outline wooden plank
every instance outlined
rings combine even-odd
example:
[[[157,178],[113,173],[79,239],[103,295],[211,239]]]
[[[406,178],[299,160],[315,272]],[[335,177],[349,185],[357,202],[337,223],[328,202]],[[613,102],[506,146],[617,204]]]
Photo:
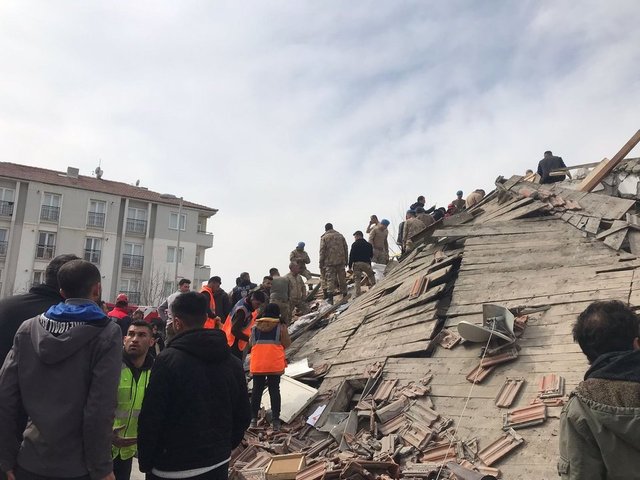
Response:
[[[640,231],[631,230],[628,234],[629,245],[631,253],[635,255],[640,255]]]
[[[590,217],[587,222],[584,229],[587,233],[597,234],[598,232],[601,221],[601,219],[596,217]]]
[[[620,220],[615,220],[612,225],[608,230],[605,230],[597,235],[596,234],[596,239],[600,240],[606,237],[619,231],[629,227],[628,222]]]
[[[611,160],[604,159],[583,181],[579,186],[577,190],[584,192],[590,192],[627,156],[640,141],[640,130],[638,130],[630,139],[614,156]]]
[[[629,227],[625,229],[617,232],[605,238],[604,243],[608,246],[615,250],[620,250],[620,249],[626,238],[629,231]]]

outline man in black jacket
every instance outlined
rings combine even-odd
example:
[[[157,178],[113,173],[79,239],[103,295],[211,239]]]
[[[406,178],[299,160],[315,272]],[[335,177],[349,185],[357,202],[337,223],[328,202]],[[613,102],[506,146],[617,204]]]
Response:
[[[355,242],[352,244],[349,256],[349,270],[352,270],[355,284],[356,297],[361,294],[361,280],[363,272],[368,277],[370,286],[374,286],[376,282],[375,279],[375,275],[371,267],[371,262],[373,255],[373,246],[363,238],[363,233],[357,230],[354,234]]]
[[[155,362],[139,418],[138,433],[139,467],[151,479],[196,477],[200,480],[227,480],[230,452],[239,445],[250,422],[251,417],[247,387],[241,362],[230,353],[225,334],[219,329],[202,329],[208,313],[206,299],[200,293],[191,292],[179,295],[173,302],[175,336],[164,351],[160,353]]]
[[[537,174],[541,177],[540,182],[542,184],[549,184],[564,181],[566,177],[565,174],[550,176],[551,171],[566,168],[566,166],[562,158],[557,156],[554,156],[551,151],[546,151],[542,160],[540,160],[538,165]],[[567,170],[566,174],[571,178],[571,174]]]
[[[21,324],[25,321],[47,311],[49,307],[65,301],[60,294],[60,289],[57,278],[58,271],[63,264],[79,258],[72,254],[64,254],[56,257],[49,263],[45,271],[45,283],[33,286],[27,293],[6,298],[0,301],[0,366],[2,365],[13,344],[14,337]]]

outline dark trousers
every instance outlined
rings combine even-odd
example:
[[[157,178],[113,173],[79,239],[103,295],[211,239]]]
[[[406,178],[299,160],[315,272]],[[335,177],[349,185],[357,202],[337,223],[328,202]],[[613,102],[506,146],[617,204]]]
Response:
[[[62,478],[58,477],[46,476],[38,475],[23,469],[17,465],[14,471],[16,480],[63,480]],[[90,479],[89,475],[79,477],[74,477],[73,480],[89,480]],[[71,478],[65,478],[64,480],[72,480]]]
[[[118,455],[113,461],[113,472],[116,480],[130,480],[132,465],[133,457],[126,460],[121,459]]]
[[[191,477],[187,477],[191,480],[228,480],[228,463],[213,470],[197,476]],[[146,480],[167,480],[150,473],[146,473]]]
[[[279,385],[280,385],[280,375],[253,375],[253,384],[251,398],[251,404],[252,418],[257,418],[261,403],[261,400],[265,385],[268,385],[272,413],[273,419],[279,419],[281,410],[281,397]]]

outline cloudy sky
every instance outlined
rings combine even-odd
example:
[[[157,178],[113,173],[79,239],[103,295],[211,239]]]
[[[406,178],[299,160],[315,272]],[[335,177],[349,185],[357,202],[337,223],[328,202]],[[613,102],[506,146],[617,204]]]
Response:
[[[351,241],[353,230],[365,228],[370,214],[391,219],[395,228],[404,210],[420,193],[442,206],[455,197],[455,190],[491,189],[495,178],[534,169],[546,148],[563,157],[568,164],[592,162],[614,154],[640,126],[640,35],[638,1],[361,1],[357,0],[221,1],[4,1],[0,5],[0,160],[59,169],[75,166],[88,175],[101,158],[106,179],[135,183],[221,209],[208,225],[216,240],[206,260],[230,289],[238,272],[248,269],[257,280],[273,265],[286,270],[288,254],[298,241],[305,240],[317,271],[317,249],[324,224],[329,221]]]

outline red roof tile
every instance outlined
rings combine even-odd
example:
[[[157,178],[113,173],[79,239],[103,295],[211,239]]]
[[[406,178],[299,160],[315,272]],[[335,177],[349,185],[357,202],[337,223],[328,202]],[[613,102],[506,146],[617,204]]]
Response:
[[[64,172],[6,162],[0,162],[0,177],[10,178],[20,180],[31,181],[110,194],[145,201],[171,205],[179,205],[179,199],[172,199],[162,198],[160,193],[143,188],[119,182],[80,175],[76,178],[70,177]],[[192,202],[184,201],[183,206],[205,211],[214,215],[219,210]]]

